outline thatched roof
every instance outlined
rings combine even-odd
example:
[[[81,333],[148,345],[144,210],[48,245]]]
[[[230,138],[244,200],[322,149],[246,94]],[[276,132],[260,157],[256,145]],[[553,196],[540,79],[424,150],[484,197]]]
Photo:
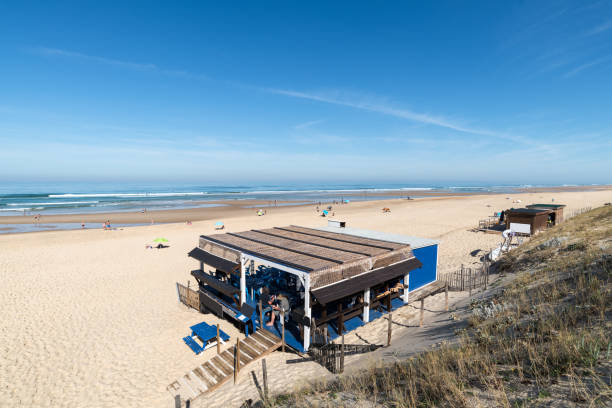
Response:
[[[414,258],[410,246],[406,244],[343,234],[296,226],[255,230],[235,233],[214,234],[200,237],[200,249],[235,263],[240,263],[240,253],[249,254],[309,273],[312,288],[322,287],[369,271]]]

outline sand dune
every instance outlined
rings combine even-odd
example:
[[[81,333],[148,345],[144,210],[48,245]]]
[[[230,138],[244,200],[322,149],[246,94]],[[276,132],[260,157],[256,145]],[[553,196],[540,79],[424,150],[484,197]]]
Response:
[[[165,386],[211,356],[212,349],[197,357],[181,341],[189,326],[203,320],[213,324],[219,320],[210,315],[204,316],[177,303],[174,282],[186,282],[190,278],[189,271],[198,265],[185,254],[197,244],[198,234],[213,232],[210,220],[191,224],[171,224],[129,228],[115,231],[90,230],[46,232],[0,236],[0,306],[2,313],[0,324],[0,406],[73,407],[168,407],[173,406],[173,400]],[[460,265],[478,262],[469,253],[476,249],[488,250],[499,242],[500,236],[470,232],[479,219],[512,205],[505,195],[454,198],[353,203],[335,208],[337,218],[345,219],[350,226],[432,238],[441,240],[439,261],[440,271],[452,270]],[[325,225],[326,220],[317,216],[312,207],[272,209],[263,217],[241,213],[224,220],[228,231],[296,224],[315,227]],[[267,357],[272,391],[282,391],[310,378],[327,375],[323,368],[314,363],[285,364],[286,359],[296,357],[279,352]],[[237,385],[228,383],[212,394],[196,400],[194,406],[231,407],[257,395],[251,371],[261,380],[260,363],[255,363],[242,372]],[[612,200],[612,191],[514,194],[524,202],[551,202],[569,204],[566,213],[585,206],[596,206]],[[373,342],[380,342],[385,322],[378,321],[361,328],[354,334]],[[145,244],[161,235],[170,240],[170,248],[159,250],[145,249]],[[408,307],[398,312],[397,318],[409,323],[415,318]],[[223,329],[235,339],[238,333],[231,325],[221,321]],[[432,310],[440,307],[440,298],[431,298],[428,304]],[[380,210],[383,206],[391,208],[391,213],[383,214]],[[398,329],[393,336],[402,336],[402,330]],[[462,295],[453,293],[453,302]]]

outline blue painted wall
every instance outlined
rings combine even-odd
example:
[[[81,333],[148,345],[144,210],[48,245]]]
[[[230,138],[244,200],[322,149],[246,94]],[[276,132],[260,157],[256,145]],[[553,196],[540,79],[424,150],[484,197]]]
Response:
[[[413,249],[413,254],[423,265],[423,266],[410,272],[409,281],[409,291],[412,291],[432,282],[436,279],[438,245],[433,245],[420,248]]]

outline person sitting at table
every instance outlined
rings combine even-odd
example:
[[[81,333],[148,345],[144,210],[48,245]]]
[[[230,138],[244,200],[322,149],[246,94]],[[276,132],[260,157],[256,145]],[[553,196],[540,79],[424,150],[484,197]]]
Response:
[[[279,316],[281,312],[288,313],[290,308],[289,301],[287,297],[282,295],[277,296],[272,294],[268,299],[268,303],[272,309],[271,312],[270,322],[266,326],[273,326],[275,321]]]

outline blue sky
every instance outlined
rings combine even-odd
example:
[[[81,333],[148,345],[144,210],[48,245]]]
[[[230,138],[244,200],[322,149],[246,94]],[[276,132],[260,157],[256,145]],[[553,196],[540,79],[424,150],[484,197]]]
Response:
[[[2,3],[0,18],[0,181],[125,180],[154,180],[211,183],[303,182],[316,183],[356,182],[417,183],[456,181],[502,183],[612,183],[612,2],[499,2],[195,2],[23,2]]]

